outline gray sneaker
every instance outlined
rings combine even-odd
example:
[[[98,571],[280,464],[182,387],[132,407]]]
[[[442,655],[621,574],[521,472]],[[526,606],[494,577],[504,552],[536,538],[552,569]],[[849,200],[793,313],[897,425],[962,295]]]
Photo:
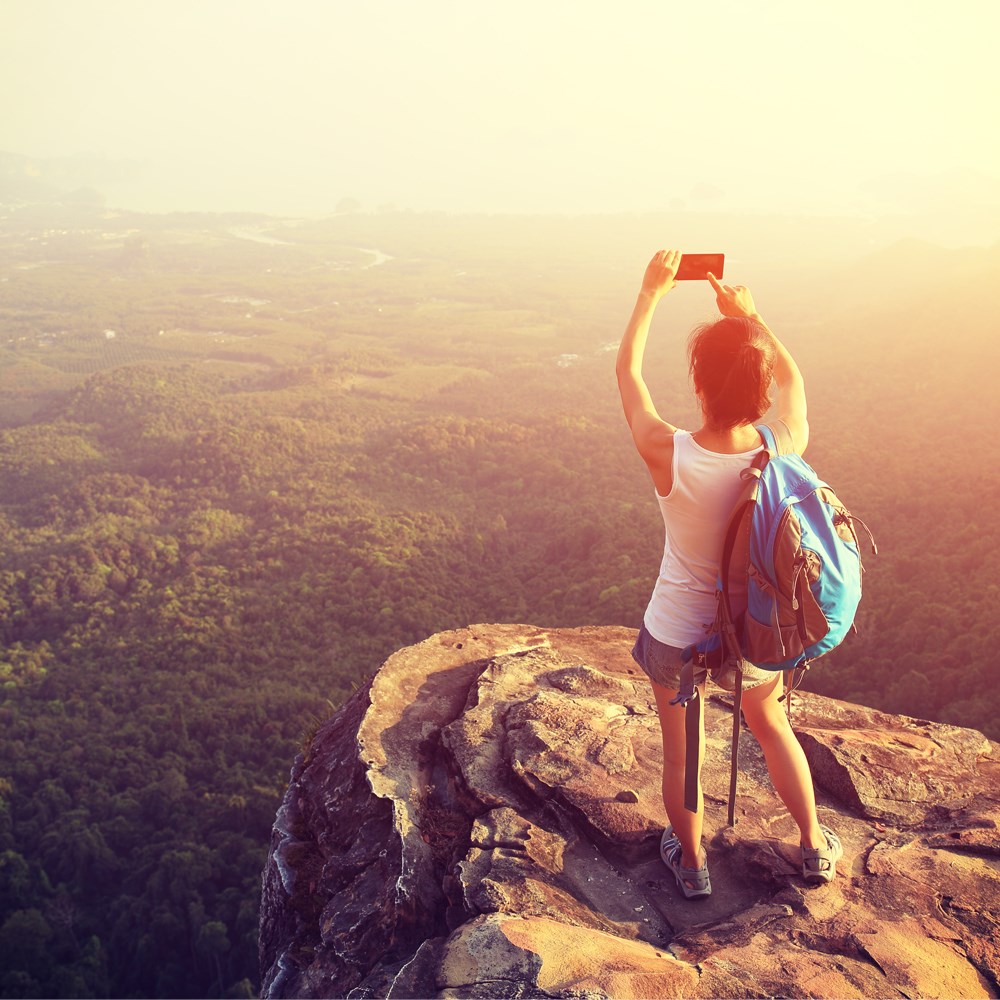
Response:
[[[703,867],[692,869],[681,866],[682,848],[679,840],[674,834],[671,826],[667,826],[661,838],[660,851],[662,861],[673,873],[678,887],[686,899],[707,898],[712,890],[707,861]]]
[[[823,848],[810,848],[802,847],[802,873],[807,882],[818,884],[832,882],[836,874],[836,862],[843,856],[843,848],[841,842],[836,833],[822,824],[820,828],[827,840],[827,846]]]

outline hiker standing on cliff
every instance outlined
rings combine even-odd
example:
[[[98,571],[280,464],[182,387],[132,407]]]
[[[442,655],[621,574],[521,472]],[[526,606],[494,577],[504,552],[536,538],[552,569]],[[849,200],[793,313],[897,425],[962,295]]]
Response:
[[[716,578],[726,525],[741,489],[741,473],[765,445],[754,425],[769,408],[771,379],[777,385],[776,416],[789,430],[794,451],[801,454],[809,441],[803,378],[793,358],[760,317],[747,287],[723,285],[709,273],[722,319],[696,328],[689,341],[690,369],[703,425],[693,433],[679,429],[659,416],[642,375],[642,361],[652,316],[660,300],[673,288],[682,253],[661,249],[647,265],[638,299],[620,345],[616,370],[623,408],[637,449],[650,472],[665,525],[665,544],[661,567],[633,653],[652,684],[662,731],[664,759],[662,793],[669,824],[661,841],[661,855],[686,899],[711,894],[708,860],[702,845],[704,803],[699,781],[696,812],[684,807],[685,710],[673,701],[679,693],[682,649],[702,639],[716,612]],[[745,720],[762,747],[772,783],[799,828],[804,878],[819,882],[832,881],[842,848],[836,834],[818,822],[810,768],[781,703],[783,674],[744,663],[742,709]],[[704,726],[698,760],[704,757]]]

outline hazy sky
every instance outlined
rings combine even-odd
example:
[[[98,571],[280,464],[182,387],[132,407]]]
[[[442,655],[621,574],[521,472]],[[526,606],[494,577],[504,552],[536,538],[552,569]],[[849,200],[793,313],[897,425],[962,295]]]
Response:
[[[980,183],[949,172],[972,171],[1000,180],[996,104],[1000,95],[999,0],[845,0],[835,3],[674,0],[449,2],[445,0],[0,0],[0,149],[42,157],[85,153],[139,159],[147,165],[143,183],[113,190],[112,198],[140,208],[252,209],[293,213],[326,212],[348,195],[371,208],[387,203],[418,209],[557,212],[651,211],[672,206],[766,209],[842,208],[865,201],[858,184],[890,173],[915,173],[900,192],[946,172],[958,188]],[[880,197],[894,197],[895,182],[882,182]]]

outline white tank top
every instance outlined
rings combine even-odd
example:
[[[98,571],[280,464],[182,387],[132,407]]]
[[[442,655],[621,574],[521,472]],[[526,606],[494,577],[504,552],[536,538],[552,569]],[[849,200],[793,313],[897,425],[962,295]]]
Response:
[[[733,454],[711,452],[696,443],[689,431],[676,430],[673,440],[672,487],[666,498],[655,493],[665,525],[665,545],[659,575],[644,616],[644,623],[651,636],[668,645],[682,647],[702,639],[715,617],[718,564],[727,524],[743,484],[740,473],[763,448],[763,444],[748,452]]]

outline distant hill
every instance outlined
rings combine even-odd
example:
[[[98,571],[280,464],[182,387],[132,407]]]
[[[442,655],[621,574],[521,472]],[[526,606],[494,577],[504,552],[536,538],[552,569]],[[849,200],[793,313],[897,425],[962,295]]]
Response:
[[[1000,231],[1000,179],[975,170],[955,170],[929,175],[912,172],[899,172],[872,177],[859,185],[856,209],[870,217],[909,222],[914,232],[920,232],[927,239],[952,246],[992,242]]]
[[[88,156],[49,158],[34,157],[12,152],[0,151],[0,203],[45,202],[70,199],[76,202],[86,201],[92,204],[102,204],[105,198],[99,191],[103,185],[134,179],[142,173],[142,165],[137,161]]]

